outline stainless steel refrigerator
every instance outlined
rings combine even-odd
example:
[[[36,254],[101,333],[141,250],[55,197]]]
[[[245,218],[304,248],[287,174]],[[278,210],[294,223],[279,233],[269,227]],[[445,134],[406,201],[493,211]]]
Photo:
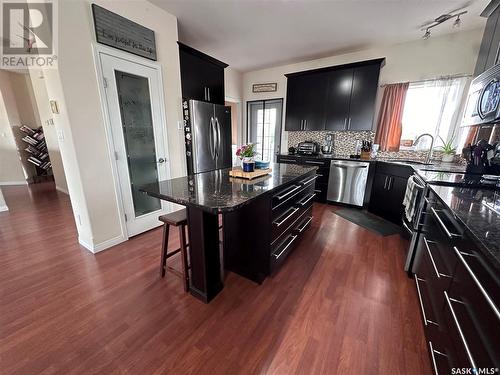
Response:
[[[231,114],[230,107],[196,100],[183,100],[183,108],[185,139],[187,163],[188,174],[194,174],[224,168],[228,168],[232,166],[231,144]]]

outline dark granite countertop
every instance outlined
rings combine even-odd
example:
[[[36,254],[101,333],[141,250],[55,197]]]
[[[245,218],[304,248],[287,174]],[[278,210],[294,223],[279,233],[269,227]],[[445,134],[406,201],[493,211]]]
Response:
[[[251,180],[229,177],[230,168],[201,173],[191,176],[186,176],[169,180],[160,181],[159,183],[142,186],[140,190],[152,196],[186,206],[194,206],[212,213],[217,213],[235,210],[261,195],[272,191],[287,183],[300,180],[303,176],[318,168],[287,164],[280,164],[276,163],[269,166],[272,170],[271,174]]]
[[[492,190],[447,186],[431,186],[430,187],[437,195],[444,204],[449,207],[455,216],[470,234],[472,238],[479,246],[490,260],[496,262],[496,266],[500,268],[500,213],[496,212],[485,205],[484,202],[493,202],[495,195],[500,206],[500,192]]]
[[[287,154],[282,154],[279,156],[289,156],[299,158],[310,158],[334,160],[344,160],[366,162],[381,162],[408,166],[413,168],[415,171],[420,170],[439,171],[446,172],[465,173],[466,165],[454,163],[444,163],[440,161],[432,161],[432,163],[428,165],[419,163],[415,164],[406,162],[404,161],[409,159],[403,159],[399,160],[392,158],[386,158],[368,159],[370,160],[362,159],[357,159],[351,158],[346,155],[333,155],[335,154],[327,155],[322,154],[314,155],[303,155],[295,154],[291,155]]]

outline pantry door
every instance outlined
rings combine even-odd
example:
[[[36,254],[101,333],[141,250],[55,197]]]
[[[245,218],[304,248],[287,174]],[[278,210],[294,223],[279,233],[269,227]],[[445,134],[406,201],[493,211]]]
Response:
[[[139,190],[141,186],[148,184],[158,184],[158,182],[169,178],[169,163],[167,159],[165,126],[164,117],[162,111],[161,78],[159,69],[133,61],[100,52],[99,57],[101,67],[104,90],[115,155],[116,167],[119,182],[123,211],[128,237],[133,236],[159,226],[158,216],[172,211],[172,207],[169,203],[149,196]]]

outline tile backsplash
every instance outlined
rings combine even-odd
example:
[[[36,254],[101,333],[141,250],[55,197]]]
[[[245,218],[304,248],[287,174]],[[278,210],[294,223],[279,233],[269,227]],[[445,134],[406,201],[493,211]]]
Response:
[[[356,142],[359,140],[369,140],[374,141],[375,135],[374,131],[294,131],[292,132],[288,132],[288,147],[297,147],[299,142],[308,141],[315,141],[322,145],[324,144],[325,136],[328,134],[334,134],[334,156],[343,157],[348,156],[355,153]],[[427,155],[427,151],[402,150],[397,152],[379,152],[377,157],[384,158],[425,160]],[[433,151],[433,159],[441,159],[441,152],[437,151]],[[454,161],[459,162],[463,161],[460,156],[456,156]]]

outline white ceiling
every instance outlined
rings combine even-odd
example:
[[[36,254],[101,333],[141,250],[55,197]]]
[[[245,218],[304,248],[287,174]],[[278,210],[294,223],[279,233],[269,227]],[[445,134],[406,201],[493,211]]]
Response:
[[[245,71],[353,51],[375,45],[418,39],[422,36],[421,26],[442,14],[464,7],[470,12],[462,17],[462,30],[484,26],[486,20],[479,15],[488,3],[488,0],[476,0],[467,2],[459,0],[316,0],[149,0],[179,18],[179,40],[214,57],[227,63],[236,70]],[[458,31],[452,28],[453,21],[451,20],[431,30],[434,36]]]

